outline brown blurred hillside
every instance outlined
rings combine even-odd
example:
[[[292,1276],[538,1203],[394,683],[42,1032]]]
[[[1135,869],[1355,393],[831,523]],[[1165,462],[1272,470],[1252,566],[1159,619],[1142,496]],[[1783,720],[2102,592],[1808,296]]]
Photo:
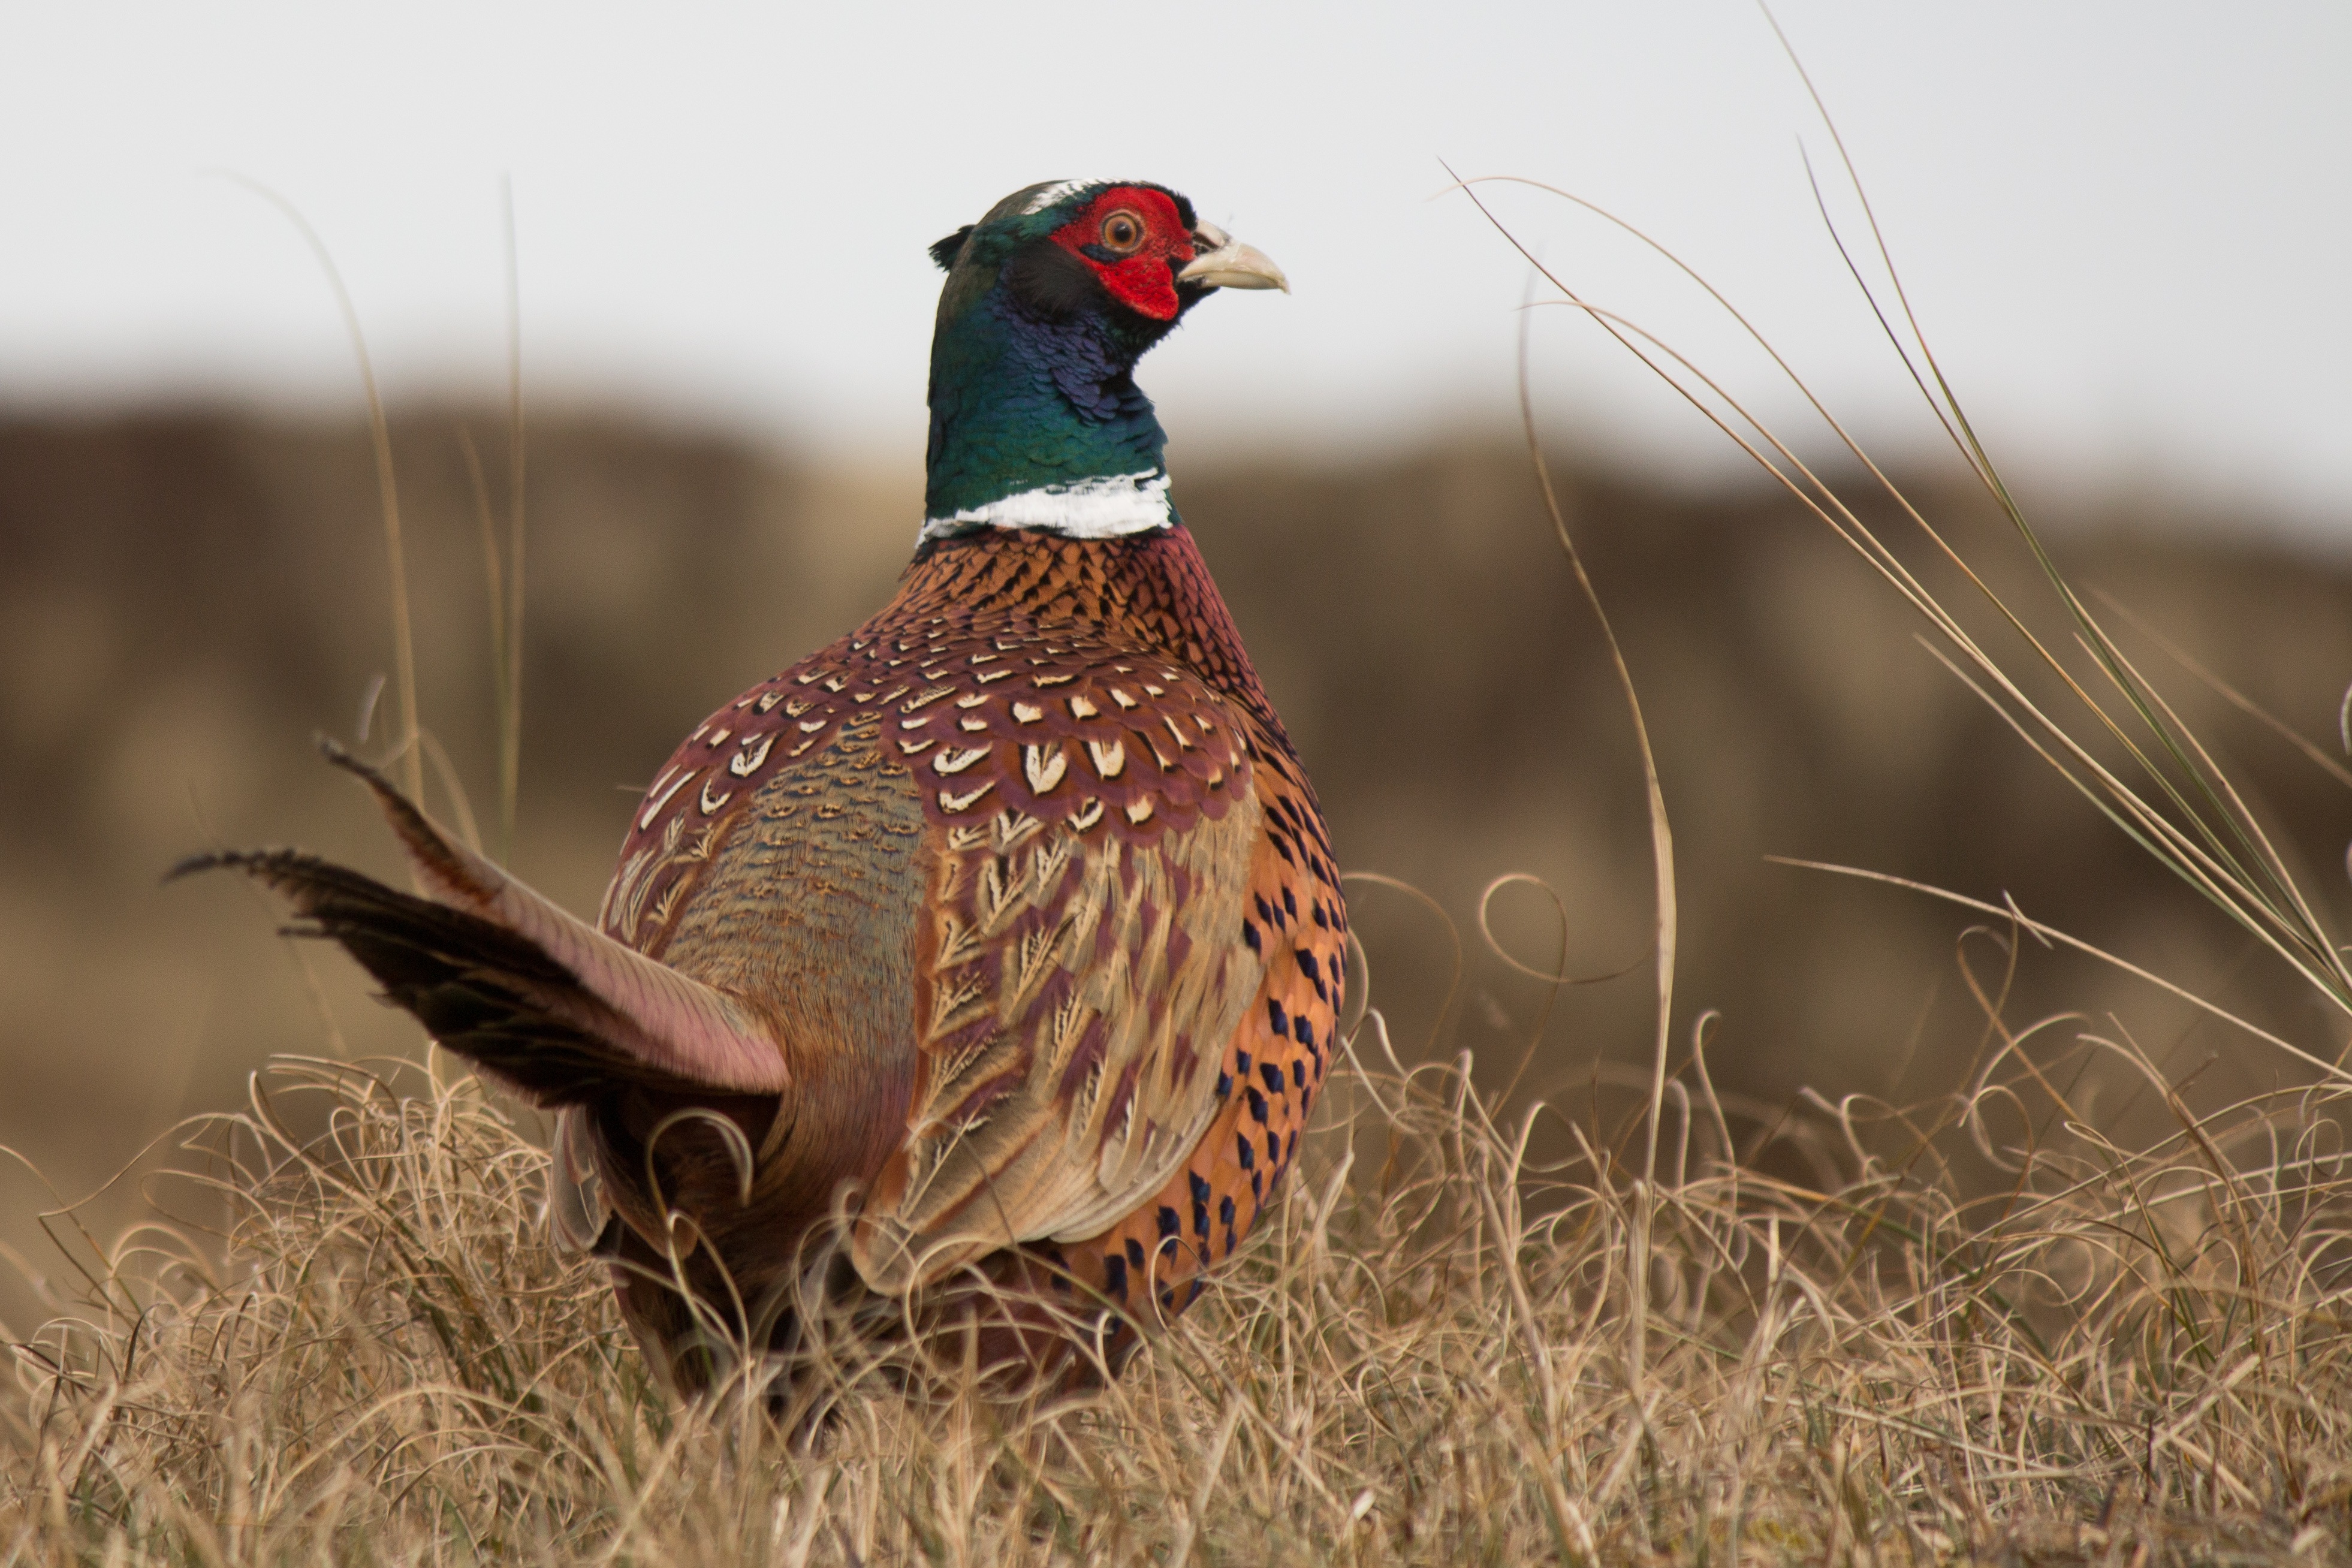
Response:
[[[183,1114],[236,1104],[245,1074],[273,1052],[414,1051],[407,1022],[373,1005],[339,956],[276,940],[277,910],[228,879],[160,888],[163,868],[205,846],[295,842],[392,874],[388,839],[358,791],[315,759],[312,731],[352,737],[362,692],[393,658],[375,484],[363,430],[193,415],[0,426],[0,1134],[77,1197]],[[1982,1034],[1953,958],[1967,916],[1916,896],[1766,863],[1769,853],[1866,866],[2021,908],[2315,1039],[2342,1041],[2280,971],[2140,857],[1914,642],[1910,613],[1816,521],[1762,492],[1695,498],[1585,470],[1566,476],[1572,521],[1643,689],[1679,848],[1683,922],[1677,1037],[1711,1007],[1717,1081],[1769,1104],[1808,1083],[1831,1095],[1947,1087]],[[1322,791],[1343,865],[1412,880],[1453,915],[1471,956],[1451,1011],[1444,928],[1402,894],[1360,886],[1354,909],[1402,1056],[1469,1046],[1503,1076],[1541,1022],[1531,1084],[1581,1093],[1596,1059],[1646,1060],[1650,1014],[1648,837],[1630,730],[1592,624],[1554,542],[1522,452],[1498,442],[1320,465],[1178,459],[1178,495]],[[919,472],[876,477],[681,430],[577,417],[530,433],[528,671],[518,871],[577,910],[593,910],[636,789],[707,710],[861,617],[887,594],[919,516]],[[2352,662],[2352,571],[2241,542],[2228,516],[2147,530],[2125,508],[2051,521],[2080,582],[2111,594],[2284,721],[2329,747]],[[395,425],[426,725],[446,743],[484,821],[495,819],[494,726],[480,537],[455,412],[415,412]],[[2339,907],[2352,795],[2150,648],[2146,667],[2226,757]],[[2075,1006],[2189,1068],[2218,1050],[2210,1083],[2278,1068],[2093,965],[2033,955],[2020,973],[2015,1018]],[[1567,968],[1623,976],[1559,996],[1477,951],[1477,890],[1512,870],[1543,877],[1568,906]],[[1935,490],[1937,513],[2012,584],[2028,584],[2015,542],[1966,493]],[[1497,901],[1497,931],[1529,964],[1554,964],[1559,939],[1539,894],[1517,888]],[[22,1245],[35,1190],[19,1174],[0,1184],[0,1237]],[[472,419],[485,453],[503,450],[496,416]]]

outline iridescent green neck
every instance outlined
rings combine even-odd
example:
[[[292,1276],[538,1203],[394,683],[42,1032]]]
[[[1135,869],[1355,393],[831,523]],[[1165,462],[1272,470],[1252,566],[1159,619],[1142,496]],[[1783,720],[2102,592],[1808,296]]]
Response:
[[[1049,310],[1022,298],[1016,280],[960,268],[941,302],[931,362],[925,540],[992,527],[1035,528],[1095,539],[1169,526],[1177,517],[1167,498],[1163,432],[1132,374],[1136,361],[1168,328],[1092,309]]]

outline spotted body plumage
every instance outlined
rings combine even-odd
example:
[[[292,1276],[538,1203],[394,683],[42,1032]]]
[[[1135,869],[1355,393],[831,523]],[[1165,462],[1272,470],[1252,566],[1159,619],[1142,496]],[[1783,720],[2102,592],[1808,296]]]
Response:
[[[208,857],[267,881],[357,958],[446,1046],[558,1115],[550,1220],[560,1242],[609,1258],[624,1312],[654,1363],[680,1388],[706,1386],[731,1353],[791,1357],[812,1288],[887,1332],[961,1322],[1025,1385],[1113,1371],[1147,1325],[1191,1303],[1207,1269],[1243,1246],[1291,1165],[1333,1052],[1345,973],[1346,910],[1315,795],[1170,494],[1160,426],[1130,374],[1137,358],[1214,289],[1285,287],[1278,269],[1156,185],[1070,182],[1026,188],[932,249],[948,272],[933,347],[927,520],[898,593],[866,625],[722,706],[682,742],[636,805],[595,927],[582,923],[454,841],[361,764],[409,853],[421,897],[289,850]]]
[[[901,1289],[1009,1244],[1033,1247],[1046,1278],[1128,1307],[1187,1303],[1202,1269],[1237,1248],[1289,1164],[1326,1068],[1344,974],[1345,909],[1314,796],[1189,536],[1179,527],[1136,540],[1082,542],[1016,531],[933,547],[876,619],[719,709],[671,756],[635,814],[601,919],[606,932],[657,959],[669,954],[678,911],[728,897],[739,831],[773,794],[852,742],[921,815],[929,875],[905,1145],[877,1170],[856,1237],[866,1277]],[[956,1227],[980,1195],[1022,1222]]]

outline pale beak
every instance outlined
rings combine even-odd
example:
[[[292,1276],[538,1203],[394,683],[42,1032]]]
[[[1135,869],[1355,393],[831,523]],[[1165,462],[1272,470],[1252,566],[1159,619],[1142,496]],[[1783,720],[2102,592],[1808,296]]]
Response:
[[[1282,271],[1268,257],[1252,247],[1234,240],[1218,226],[1204,222],[1197,225],[1192,236],[1196,249],[1195,258],[1177,273],[1177,279],[1206,286],[1250,289],[1278,289],[1288,293],[1287,282]]]

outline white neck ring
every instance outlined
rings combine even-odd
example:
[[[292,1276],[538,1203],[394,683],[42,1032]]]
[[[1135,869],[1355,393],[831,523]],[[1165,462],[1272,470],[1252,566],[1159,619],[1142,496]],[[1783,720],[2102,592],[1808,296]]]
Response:
[[[977,531],[981,527],[1042,530],[1075,539],[1108,539],[1168,527],[1175,519],[1168,496],[1170,479],[1163,468],[1124,475],[1093,477],[1068,484],[1049,484],[959,510],[949,516],[926,519],[918,543]]]

